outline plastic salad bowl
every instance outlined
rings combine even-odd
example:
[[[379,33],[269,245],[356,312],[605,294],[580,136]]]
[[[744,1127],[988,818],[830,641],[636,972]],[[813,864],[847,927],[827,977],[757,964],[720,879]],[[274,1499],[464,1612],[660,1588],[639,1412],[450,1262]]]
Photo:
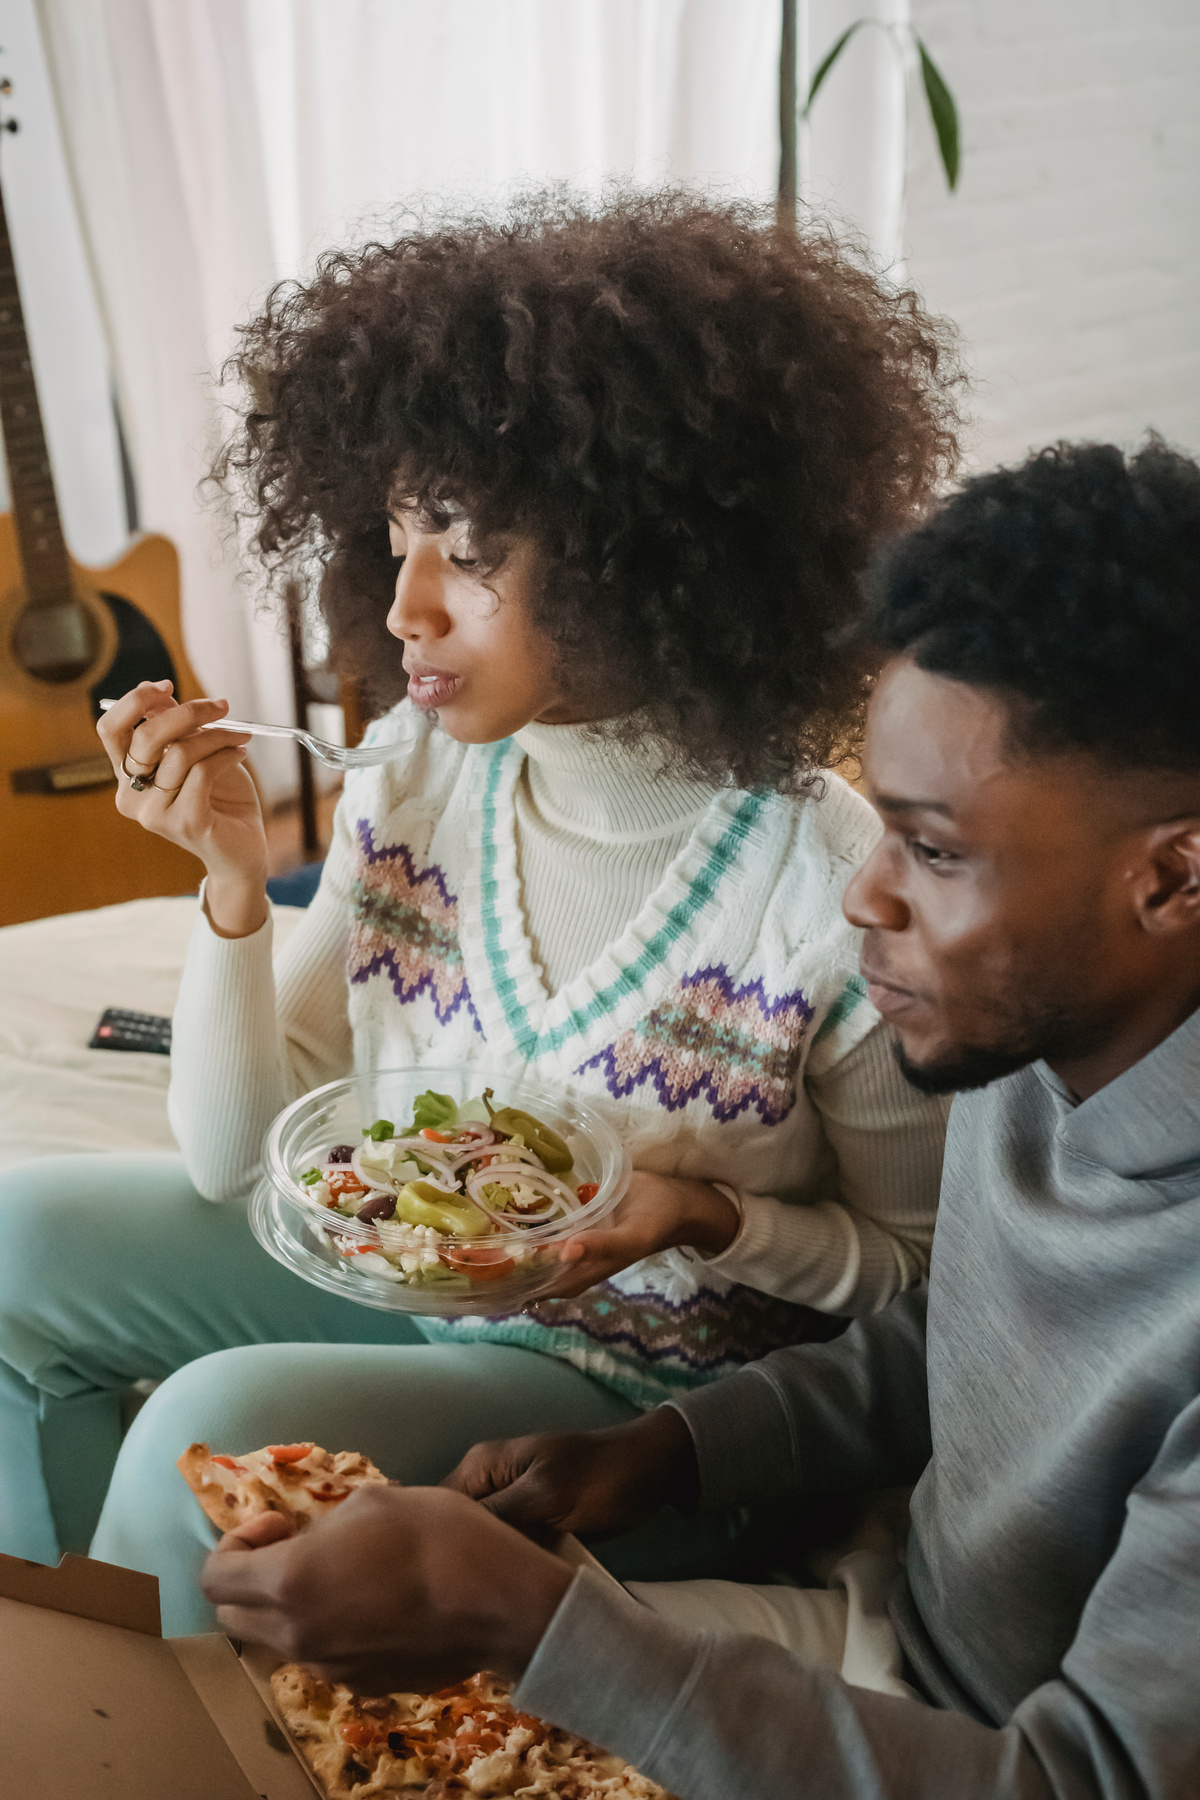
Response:
[[[427,1065],[378,1071],[327,1084],[292,1104],[277,1117],[265,1138],[262,1176],[253,1194],[249,1214],[254,1234],[274,1258],[314,1285],[374,1308],[432,1315],[507,1314],[550,1290],[561,1270],[556,1248],[571,1235],[608,1217],[624,1193],[630,1177],[630,1157],[611,1125],[593,1106],[569,1093],[485,1068]],[[356,1166],[371,1180],[366,1158],[392,1154],[382,1124],[375,1140],[364,1136],[377,1121],[393,1123],[396,1137],[404,1137],[419,1097],[431,1092],[463,1106],[468,1131],[472,1114],[486,1130],[489,1115],[477,1102],[489,1088],[494,1108],[529,1114],[565,1143],[573,1165],[557,1177],[557,1189],[572,1206],[540,1220],[536,1206],[509,1227],[506,1212],[478,1213],[472,1224],[483,1234],[461,1239],[424,1228],[416,1235],[400,1218],[365,1221],[331,1208],[329,1181],[315,1179],[334,1148],[357,1151]],[[400,1171],[392,1185],[420,1172],[449,1183],[457,1177],[410,1166],[399,1148],[393,1158]],[[494,1152],[497,1171],[522,1152],[501,1144]],[[452,1161],[460,1147],[431,1140],[431,1153]],[[473,1214],[472,1200],[459,1192],[445,1197]],[[418,1256],[408,1254],[414,1235],[423,1237]],[[420,1192],[435,1200],[438,1196],[422,1183]],[[495,1197],[489,1183],[484,1199]]]

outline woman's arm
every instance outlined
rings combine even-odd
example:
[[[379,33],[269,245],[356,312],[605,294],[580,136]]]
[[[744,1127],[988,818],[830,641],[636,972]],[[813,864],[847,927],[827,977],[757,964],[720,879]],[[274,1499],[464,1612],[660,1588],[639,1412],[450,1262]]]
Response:
[[[720,1184],[635,1171],[627,1194],[608,1222],[569,1241],[560,1253],[565,1272],[552,1293],[569,1298],[651,1254],[679,1245],[695,1249],[727,1279],[824,1312],[855,1315],[879,1310],[927,1274],[937,1202],[949,1099],[921,1097],[899,1074],[883,1024],[876,1024],[857,1045],[806,1083],[836,1162],[835,1197],[790,1204]]]
[[[836,1160],[836,1196],[806,1204],[786,1204],[767,1196],[739,1193],[743,1224],[728,1249],[708,1263],[733,1280],[830,1313],[855,1315],[879,1310],[927,1274],[937,1206],[949,1097],[920,1096],[900,1074],[885,1027],[878,1022],[857,1045],[836,1061],[808,1077],[806,1085]]]
[[[319,891],[275,969],[272,964],[272,925],[270,919],[251,935],[231,939],[215,932],[202,899],[174,1014],[169,1117],[194,1184],[205,1197],[219,1201],[247,1191],[256,1176],[264,1135],[279,1109],[301,1093],[351,1072],[352,1042],[347,1013],[346,954],[349,925],[350,846],[341,804]]]

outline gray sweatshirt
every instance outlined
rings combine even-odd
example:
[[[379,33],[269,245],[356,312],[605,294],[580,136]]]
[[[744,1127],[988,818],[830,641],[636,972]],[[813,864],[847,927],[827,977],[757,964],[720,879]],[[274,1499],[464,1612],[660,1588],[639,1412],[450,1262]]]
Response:
[[[518,1690],[519,1704],[607,1745],[688,1800],[1200,1800],[1200,1012],[1131,1070],[1081,1105],[1040,1065],[953,1103],[925,1321],[922,1295],[906,1295],[832,1344],[791,1347],[674,1402],[695,1437],[705,1504],[917,1481],[907,1573],[898,1583],[892,1615],[929,1708],[849,1686],[764,1640],[686,1633],[581,1572],[558,1609]]]

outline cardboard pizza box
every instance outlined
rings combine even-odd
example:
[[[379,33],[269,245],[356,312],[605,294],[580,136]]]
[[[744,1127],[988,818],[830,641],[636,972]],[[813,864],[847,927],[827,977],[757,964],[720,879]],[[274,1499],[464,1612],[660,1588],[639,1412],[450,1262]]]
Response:
[[[56,1567],[0,1556],[0,1794],[49,1800],[312,1800],[319,1787],[284,1732],[270,1689],[270,1675],[280,1659],[256,1646],[237,1646],[219,1633],[171,1639],[161,1637],[157,1578],[70,1554]],[[556,1548],[565,1561],[605,1572],[578,1540],[565,1536]]]

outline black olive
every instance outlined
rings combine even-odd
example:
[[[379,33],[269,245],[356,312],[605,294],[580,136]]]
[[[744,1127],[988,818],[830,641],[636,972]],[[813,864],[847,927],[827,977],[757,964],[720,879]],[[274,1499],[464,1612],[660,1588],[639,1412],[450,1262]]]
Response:
[[[348,1164],[352,1161],[354,1146],[342,1144],[334,1146],[328,1153],[327,1162],[331,1164]]]
[[[343,1767],[343,1778],[347,1785],[360,1782],[364,1782],[370,1779],[370,1771],[353,1757],[348,1757]]]
[[[396,1758],[406,1758],[411,1754],[409,1745],[403,1733],[399,1731],[388,1732],[387,1740],[389,1749]]]
[[[396,1209],[396,1195],[389,1193],[377,1193],[367,1199],[359,1209],[355,1217],[362,1221],[386,1220],[393,1217]]]

